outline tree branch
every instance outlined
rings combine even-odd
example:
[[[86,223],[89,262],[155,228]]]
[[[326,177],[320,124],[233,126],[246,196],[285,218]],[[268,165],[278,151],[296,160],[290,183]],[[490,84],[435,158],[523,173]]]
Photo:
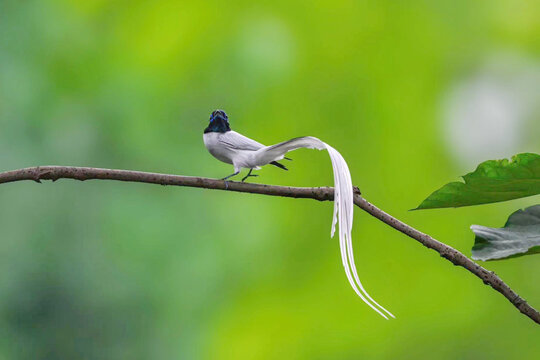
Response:
[[[275,196],[298,198],[308,198],[320,201],[328,201],[333,200],[334,193],[332,187],[316,187],[312,188],[290,187],[225,181],[206,178],[152,173],[135,171],[80,167],[50,166],[40,166],[4,172],[0,173],[0,184],[5,183],[26,180],[32,180],[38,182],[42,180],[50,180],[55,181],[61,178],[73,179],[82,181],[95,179],[102,180],[111,180],[192,187],[250,193]],[[522,313],[540,325],[540,313],[532,307],[506,284],[493,272],[487,270],[473,261],[457,250],[415,229],[386,213],[363,198],[355,187],[354,203],[364,211],[404,234],[416,240],[425,246],[438,252],[440,256],[459,266],[463,267],[504,296]]]

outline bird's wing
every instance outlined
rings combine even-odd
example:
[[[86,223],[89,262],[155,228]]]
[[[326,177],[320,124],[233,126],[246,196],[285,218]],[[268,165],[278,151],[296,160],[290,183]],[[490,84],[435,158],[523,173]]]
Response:
[[[219,142],[224,146],[232,150],[241,150],[256,151],[260,149],[265,147],[264,145],[258,142],[238,133],[234,131],[229,131],[222,134],[219,138]]]

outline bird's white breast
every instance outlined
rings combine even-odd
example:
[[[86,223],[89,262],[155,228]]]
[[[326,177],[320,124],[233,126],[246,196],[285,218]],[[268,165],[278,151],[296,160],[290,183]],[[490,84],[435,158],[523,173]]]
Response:
[[[233,156],[234,156],[233,152],[225,147],[220,143],[219,138],[223,134],[215,132],[211,132],[203,134],[203,139],[205,146],[210,153],[217,159],[226,163],[233,164]]]

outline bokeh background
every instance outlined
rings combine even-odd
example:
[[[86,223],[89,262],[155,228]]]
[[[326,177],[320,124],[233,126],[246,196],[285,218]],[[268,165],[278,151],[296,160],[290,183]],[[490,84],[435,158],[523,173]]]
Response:
[[[222,178],[233,169],[211,157],[204,148],[201,135],[212,109],[225,108],[233,128],[268,145],[301,135],[313,135],[336,147],[348,161],[354,181],[367,199],[408,223],[469,255],[474,240],[468,225],[502,226],[510,212],[539,202],[538,197],[469,208],[409,212],[432,191],[474,169],[479,161],[540,150],[540,52],[539,3],[534,1],[271,1],[37,1],[0,0],[0,171],[49,164],[119,168]],[[79,182],[61,180],[55,183],[13,183],[0,186],[0,359],[534,359],[540,354],[538,327],[477,278],[357,209],[353,237],[360,276],[369,292],[398,318],[384,321],[355,295],[343,274],[337,239],[329,239],[333,204],[204,190],[99,181]],[[300,150],[291,154],[290,172],[264,167],[257,182],[302,186],[332,185],[330,158],[323,152]],[[540,308],[540,255],[485,264],[534,306]]]

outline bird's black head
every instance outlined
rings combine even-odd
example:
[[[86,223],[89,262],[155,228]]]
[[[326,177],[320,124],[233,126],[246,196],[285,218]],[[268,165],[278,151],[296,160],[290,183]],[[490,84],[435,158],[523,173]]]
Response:
[[[205,133],[213,132],[224,133],[231,130],[229,124],[228,117],[223,110],[216,110],[211,113],[208,127],[204,130],[204,134]]]

